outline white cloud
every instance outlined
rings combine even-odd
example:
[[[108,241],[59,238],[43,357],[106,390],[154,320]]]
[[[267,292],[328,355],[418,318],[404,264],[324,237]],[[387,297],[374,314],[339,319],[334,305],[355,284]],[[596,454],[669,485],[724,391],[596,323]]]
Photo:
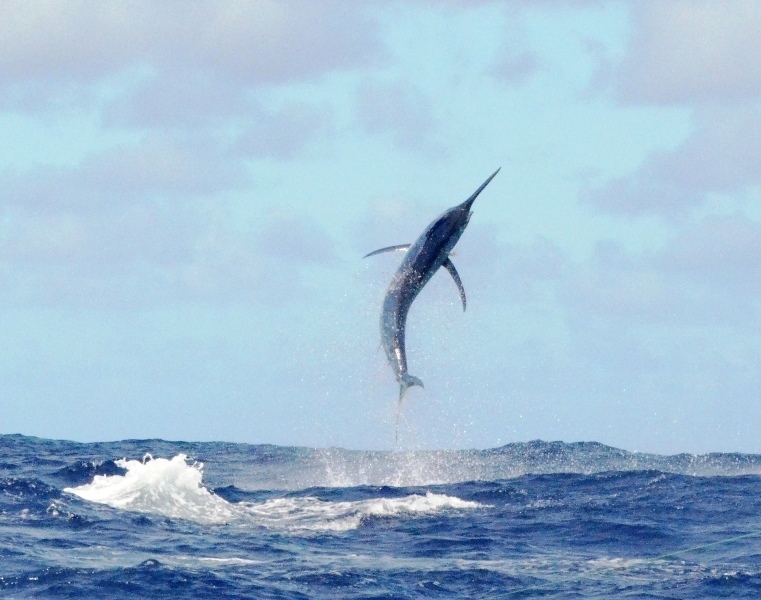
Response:
[[[96,7],[83,0],[42,0],[33,4],[5,3],[0,4],[0,73],[6,81],[43,80],[47,79],[89,81],[109,76],[133,64],[148,64],[180,70],[202,68],[251,85],[281,82],[315,76],[336,69],[350,68],[374,62],[382,53],[373,22],[358,3],[338,0],[317,3],[299,0],[258,0],[224,3],[201,0],[161,2],[104,0]]]
[[[36,166],[24,171],[6,169],[0,181],[0,187],[6,206],[21,206],[27,209],[44,212],[64,210],[79,211],[108,210],[116,203],[133,203],[149,197],[196,197],[237,188],[248,182],[243,165],[230,158],[226,146],[214,137],[203,135],[152,135],[146,135],[138,144],[123,144],[92,155],[77,167]]]
[[[729,216],[711,216],[681,231],[667,248],[655,257],[655,264],[669,276],[676,276],[703,290],[705,295],[726,297],[740,301],[750,300],[755,303],[761,292],[761,224],[740,213]]]
[[[102,108],[105,125],[145,129],[161,129],[183,127],[207,128],[217,126],[226,119],[245,116],[257,107],[246,87],[207,71],[186,69],[177,71],[156,71],[138,78],[138,82],[128,87]]]
[[[761,290],[761,225],[740,213],[730,216],[711,216],[684,227],[658,251],[629,252],[614,241],[600,242],[592,258],[567,270],[570,276],[562,282],[560,301],[585,322],[615,320],[633,327],[655,324],[683,327],[686,332],[692,327],[709,329],[717,325],[744,326],[754,325],[761,312],[761,304],[758,300]]]
[[[755,59],[761,55],[761,4],[752,0],[672,0],[665,2],[654,0],[632,2],[633,31],[627,55],[613,73],[613,84],[620,98],[627,102],[665,104],[703,102],[724,102],[759,98],[761,94],[761,62]]]
[[[585,192],[584,199],[608,212],[631,215],[649,213],[666,215],[687,214],[704,203],[708,193],[721,193],[740,194],[761,183],[761,146],[757,143],[761,136],[761,110],[755,107],[736,108],[708,108],[697,111],[695,115],[696,126],[692,134],[674,151],[655,151],[635,173],[609,182],[602,187]]]
[[[264,304],[281,307],[311,296],[305,274],[316,266],[329,267],[336,261],[333,240],[315,223],[297,219],[272,221],[260,231],[250,230],[242,231],[233,223],[194,204],[170,204],[144,202],[94,213],[41,213],[21,211],[6,217],[7,233],[0,238],[0,269],[6,285],[0,293],[0,301],[27,306],[69,306],[136,310],[168,304],[174,306],[207,302],[222,306],[239,303]]]

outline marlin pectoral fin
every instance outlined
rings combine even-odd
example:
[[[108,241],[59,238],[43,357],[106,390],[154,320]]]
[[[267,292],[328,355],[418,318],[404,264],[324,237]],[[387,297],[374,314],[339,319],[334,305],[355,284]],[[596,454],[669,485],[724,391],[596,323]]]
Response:
[[[378,254],[386,252],[399,251],[406,251],[410,248],[411,244],[405,244],[399,245],[391,246],[379,249],[368,254],[363,257],[364,258]]]
[[[462,282],[456,269],[454,265],[451,260],[448,258],[444,261],[443,265],[450,274],[454,280],[458,288],[461,298],[464,312],[466,309],[466,297],[464,288]]]

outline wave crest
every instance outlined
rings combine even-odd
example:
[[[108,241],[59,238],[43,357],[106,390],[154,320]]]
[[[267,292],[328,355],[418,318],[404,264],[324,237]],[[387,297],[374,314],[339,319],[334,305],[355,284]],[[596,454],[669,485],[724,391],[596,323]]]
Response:
[[[449,509],[460,510],[477,508],[483,505],[450,496],[428,492],[424,495],[414,494],[398,498],[381,498],[339,502],[322,500],[311,496],[270,499],[261,503],[244,502],[231,503],[202,486],[203,463],[188,464],[187,455],[179,454],[171,459],[146,457],[143,461],[122,459],[114,462],[127,472],[123,475],[96,475],[91,483],[63,490],[86,500],[120,509],[189,520],[206,524],[236,523],[296,532],[345,531],[358,528],[365,519],[373,517],[396,517],[406,515],[423,515]]]
[[[171,459],[160,458],[147,460],[149,455],[143,461],[122,459],[114,462],[127,471],[124,475],[96,475],[91,483],[63,490],[89,501],[108,505],[116,508],[176,518],[182,518],[204,523],[222,523],[230,521],[234,516],[230,503],[212,493],[202,485],[203,463],[187,464],[187,455],[180,454]]]

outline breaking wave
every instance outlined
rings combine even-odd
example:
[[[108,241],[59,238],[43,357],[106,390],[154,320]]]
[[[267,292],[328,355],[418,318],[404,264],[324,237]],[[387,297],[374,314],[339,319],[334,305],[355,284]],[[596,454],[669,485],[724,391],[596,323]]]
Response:
[[[358,528],[368,518],[387,518],[408,515],[426,515],[449,509],[458,510],[478,508],[480,504],[450,496],[428,492],[396,498],[377,498],[353,501],[327,501],[311,496],[276,498],[260,502],[230,502],[203,486],[203,463],[197,462],[189,463],[186,454],[179,454],[171,459],[146,457],[142,460],[115,460],[116,465],[125,470],[125,474],[95,475],[91,483],[75,487],[68,487],[63,490],[86,500],[120,509],[194,521],[205,524],[228,524],[251,525],[296,532],[301,531],[345,531]]]

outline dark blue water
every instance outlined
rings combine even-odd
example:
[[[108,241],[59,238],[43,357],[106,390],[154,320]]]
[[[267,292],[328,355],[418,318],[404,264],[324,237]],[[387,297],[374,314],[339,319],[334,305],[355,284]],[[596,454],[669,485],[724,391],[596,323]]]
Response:
[[[441,598],[761,598],[761,466],[760,456],[729,454],[662,456],[635,454],[593,443],[570,444],[535,442],[482,451],[391,453],[151,440],[87,444],[0,435],[0,598]]]

